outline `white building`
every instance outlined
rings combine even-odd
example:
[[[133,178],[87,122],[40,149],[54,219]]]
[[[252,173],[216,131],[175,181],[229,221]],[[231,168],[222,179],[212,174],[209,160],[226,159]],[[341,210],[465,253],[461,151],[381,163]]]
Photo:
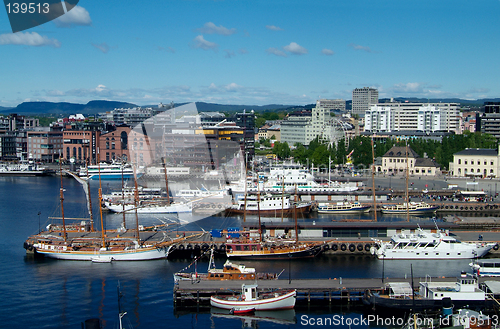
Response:
[[[431,132],[444,131],[460,133],[460,116],[458,103],[381,103],[372,105],[365,115],[365,131],[389,132],[402,131],[414,131]]]
[[[458,152],[453,155],[453,162],[450,162],[449,166],[450,174],[457,177],[495,177],[499,177],[500,169],[500,144],[498,149],[489,149],[469,148],[462,151]]]

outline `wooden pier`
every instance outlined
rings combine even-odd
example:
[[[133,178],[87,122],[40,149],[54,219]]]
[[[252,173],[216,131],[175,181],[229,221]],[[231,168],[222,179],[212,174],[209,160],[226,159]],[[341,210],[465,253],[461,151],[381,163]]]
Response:
[[[297,289],[297,303],[302,304],[309,304],[317,302],[332,304],[346,304],[361,305],[363,296],[366,290],[379,292],[385,289],[386,282],[407,282],[411,284],[411,278],[344,278],[340,278],[320,279],[300,279],[258,280],[254,281],[240,280],[215,281],[211,280],[189,280],[179,281],[174,287],[173,295],[174,307],[205,306],[209,306],[210,296],[219,294],[228,295],[240,293],[242,284],[258,284],[258,290],[264,292],[283,289]],[[454,282],[457,277],[426,277],[433,282]],[[424,282],[427,278],[415,277],[413,281],[414,286],[418,288],[419,282]],[[479,283],[486,281],[500,281],[500,278],[492,277],[478,279]]]

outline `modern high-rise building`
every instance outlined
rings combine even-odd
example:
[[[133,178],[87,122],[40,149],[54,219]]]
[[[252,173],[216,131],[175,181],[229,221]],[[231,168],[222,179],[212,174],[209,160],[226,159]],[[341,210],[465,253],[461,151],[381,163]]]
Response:
[[[484,107],[485,111],[481,114],[478,113],[476,120],[476,131],[479,131],[483,133],[487,133],[494,136],[495,138],[500,139],[500,102],[485,102]]]
[[[364,116],[365,112],[369,109],[371,104],[378,104],[378,90],[373,88],[367,87],[357,88],[353,90],[352,95],[352,108],[351,113],[354,115]]]
[[[343,99],[320,99],[319,101],[318,99],[316,107],[321,107],[328,110],[334,110],[345,111],[346,109],[346,101]]]

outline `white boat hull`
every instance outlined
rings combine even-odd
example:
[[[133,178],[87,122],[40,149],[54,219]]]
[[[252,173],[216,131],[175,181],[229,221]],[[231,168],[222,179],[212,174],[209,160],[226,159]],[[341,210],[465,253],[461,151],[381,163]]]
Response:
[[[45,250],[42,248],[36,248],[36,252],[44,257],[62,260],[95,261],[100,259],[104,260],[123,261],[129,261],[152,260],[166,258],[170,247],[164,248],[147,247],[143,248],[119,251],[104,251],[96,249],[95,251],[72,251],[58,250]]]
[[[495,243],[486,244],[485,242],[484,246],[478,246],[475,244],[468,244],[468,246],[461,245],[460,248],[451,249],[439,248],[431,250],[424,250],[420,248],[410,249],[388,249],[383,246],[376,251],[376,254],[379,259],[449,259],[466,259],[479,258],[484,256],[494,247]]]
[[[292,291],[288,293],[277,297],[259,299],[250,301],[239,300],[236,296],[234,299],[222,299],[215,296],[211,296],[211,306],[229,310],[233,309],[237,310],[253,308],[257,311],[268,310],[273,310],[290,309],[294,308],[296,299],[296,291]]]

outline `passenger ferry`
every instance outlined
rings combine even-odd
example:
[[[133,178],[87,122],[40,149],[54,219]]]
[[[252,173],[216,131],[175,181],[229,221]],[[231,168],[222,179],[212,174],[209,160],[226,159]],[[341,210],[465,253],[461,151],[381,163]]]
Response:
[[[358,202],[339,202],[335,203],[319,203],[318,208],[318,213],[329,214],[343,214],[362,213],[366,213],[370,211],[371,206],[363,205]]]
[[[126,179],[134,179],[134,170],[130,164],[119,164],[115,163],[111,164],[105,163],[101,163],[98,165],[90,165],[86,167],[81,167],[79,171],[79,175],[82,179],[86,179],[88,175],[88,180],[99,180],[99,174],[102,180],[115,180]],[[142,175],[142,172],[136,171],[137,179]]]
[[[227,209],[226,211],[231,214],[237,214],[258,215],[259,213],[263,216],[281,216],[281,213],[286,216],[291,216],[295,210],[297,214],[310,212],[311,206],[311,202],[306,202],[296,203],[290,202],[290,195],[267,194],[262,196],[254,195],[248,195],[246,199],[239,199],[236,204]]]
[[[432,213],[436,211],[439,207],[430,205],[424,202],[410,202],[409,204],[405,203],[392,205],[385,205],[381,208],[382,213],[389,214],[399,214],[408,212],[412,214],[421,214]]]

